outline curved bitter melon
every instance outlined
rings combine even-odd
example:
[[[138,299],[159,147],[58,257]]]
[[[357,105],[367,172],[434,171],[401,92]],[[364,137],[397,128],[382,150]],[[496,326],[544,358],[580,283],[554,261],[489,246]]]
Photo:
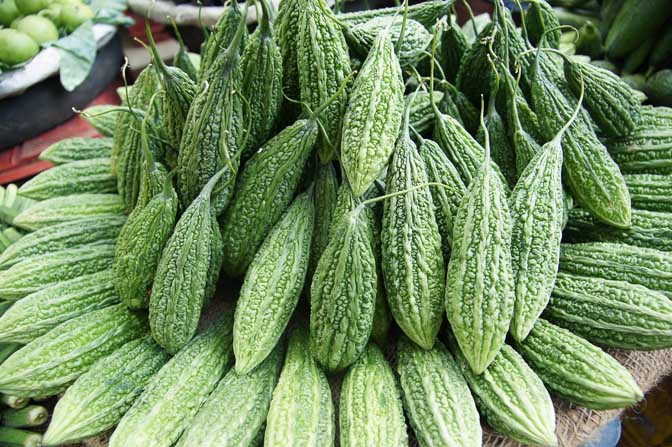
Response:
[[[76,161],[61,165],[42,172],[25,183],[19,188],[19,192],[22,196],[37,200],[42,200],[65,195],[85,193],[116,193],[116,179],[112,172],[111,160],[107,158],[97,158],[88,160]]]

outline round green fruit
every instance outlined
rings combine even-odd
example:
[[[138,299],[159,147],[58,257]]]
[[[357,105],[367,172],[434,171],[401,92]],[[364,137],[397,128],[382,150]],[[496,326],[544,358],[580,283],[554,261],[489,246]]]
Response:
[[[11,25],[12,21],[13,21],[21,14],[17,8],[14,0],[0,0],[0,25],[7,27]]]
[[[34,14],[47,7],[50,1],[46,0],[15,0],[16,6],[21,13],[25,15]]]
[[[64,4],[62,7],[60,16],[61,22],[66,28],[68,32],[72,32],[81,25],[81,24],[95,16],[92,10],[88,5],[80,4]]]
[[[39,45],[29,36],[22,32],[12,29],[0,29],[0,62],[9,65],[16,65],[27,61],[37,54],[40,49]]]
[[[56,40],[59,38],[59,34],[55,24],[50,20],[48,18],[37,15],[30,15],[24,17],[17,22],[13,27],[17,30],[26,34],[39,44]]]

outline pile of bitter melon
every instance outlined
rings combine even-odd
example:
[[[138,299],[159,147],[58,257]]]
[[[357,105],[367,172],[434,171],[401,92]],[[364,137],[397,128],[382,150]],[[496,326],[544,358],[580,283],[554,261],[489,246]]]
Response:
[[[282,0],[277,15],[263,0],[258,4],[229,4],[203,48],[200,68],[182,51],[172,67],[161,62],[148,31],[154,64],[142,71],[134,85],[121,90],[123,105],[85,112],[106,138],[61,140],[41,156],[57,165],[22,185],[18,194],[38,201],[8,220],[27,233],[0,254],[0,298],[11,303],[0,319],[0,342],[25,344],[0,364],[0,393],[37,399],[61,394],[42,442],[47,446],[68,444],[111,430],[110,447],[305,446],[404,446],[413,438],[428,446],[481,446],[480,413],[494,430],[528,445],[557,446],[552,394],[590,409],[613,409],[634,405],[643,395],[629,372],[601,348],[652,350],[672,347],[672,110],[640,104],[641,96],[617,76],[557,51],[561,30],[548,4],[535,0],[518,29],[500,0],[489,24],[474,19],[461,28],[456,23],[452,0],[432,0],[412,6],[341,14],[333,13],[323,0]],[[245,18],[253,6],[264,12],[258,27],[249,35]],[[224,296],[234,297],[226,306],[216,305]]]

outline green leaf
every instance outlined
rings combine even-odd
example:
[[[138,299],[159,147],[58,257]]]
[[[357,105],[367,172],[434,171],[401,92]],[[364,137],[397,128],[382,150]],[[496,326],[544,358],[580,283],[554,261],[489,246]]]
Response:
[[[56,47],[60,50],[61,61],[60,65],[60,77],[61,83],[66,91],[72,91],[84,81],[89,73],[95,60],[97,50],[95,37],[93,33],[91,21],[86,21],[70,35],[60,39],[52,45]]]

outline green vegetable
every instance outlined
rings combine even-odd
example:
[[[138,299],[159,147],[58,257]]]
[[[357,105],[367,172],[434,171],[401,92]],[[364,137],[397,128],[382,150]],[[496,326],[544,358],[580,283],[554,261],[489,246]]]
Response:
[[[442,31],[440,39],[440,47],[438,55],[438,59],[443,67],[447,81],[455,83],[462,57],[467,52],[471,45],[468,41],[465,34],[457,23],[456,17],[451,15],[451,20],[449,26]]]
[[[29,294],[45,288],[51,285],[87,274],[101,271],[111,267],[114,250],[114,246],[110,244],[100,244],[68,249],[46,254],[37,258],[29,258],[13,265],[0,276],[0,295],[3,299],[16,300],[24,297]]]
[[[666,348],[672,346],[672,302],[662,294],[642,286],[618,280],[612,280],[569,274],[560,271],[553,294],[545,313],[545,318],[577,335],[600,345],[624,349],[650,350]]]
[[[83,193],[51,198],[35,204],[24,211],[14,218],[13,222],[16,226],[29,230],[37,230],[49,226],[86,218],[107,216],[112,219],[122,215],[124,207],[120,196],[116,194],[95,194]]]
[[[433,200],[429,187],[423,186],[429,182],[425,164],[409,134],[408,114],[406,114],[401,133],[394,148],[386,179],[386,193],[391,196],[385,200],[381,237],[382,245],[382,268],[390,310],[396,322],[408,337],[424,349],[432,348],[442,321],[444,302],[445,272],[440,233],[435,216]]]
[[[467,131],[456,119],[448,115],[442,113],[435,109],[435,117],[433,138],[438,144],[458,170],[465,185],[469,185],[478,173],[479,167],[483,161],[485,152],[483,148]]]
[[[240,374],[246,374],[263,361],[276,346],[286,327],[297,303],[306,278],[315,211],[312,194],[304,193],[297,197],[278,223],[273,228],[258,251],[246,273],[236,308],[234,324],[234,351],[236,359],[236,371]]]
[[[69,221],[45,227],[26,235],[8,247],[0,256],[0,267],[6,268],[25,260],[33,259],[62,250],[78,248],[93,244],[106,245],[114,242],[126,220],[125,216],[101,216]]]
[[[42,200],[73,194],[95,193],[99,194],[116,192],[116,178],[112,173],[111,162],[109,158],[94,159],[72,162],[44,171],[23,184],[19,190],[20,194],[31,199]]]
[[[46,0],[15,0],[16,7],[22,15],[34,14],[38,12],[46,7],[48,3]]]
[[[492,428],[508,437],[524,444],[547,446],[559,445],[555,434],[555,413],[552,401],[541,380],[525,362],[521,356],[508,345],[504,345],[490,366],[480,375],[475,374],[453,339],[451,338],[450,348],[464,377],[468,383],[481,413]]]
[[[94,11],[86,4],[80,4],[66,3],[61,6],[60,21],[65,27],[70,34],[77,29],[80,25],[94,17]]]
[[[0,29],[0,63],[11,65],[15,65],[23,63],[29,60],[37,54],[40,50],[39,45],[29,36],[22,32],[11,29]]]
[[[273,24],[273,31],[276,36],[281,52],[283,75],[282,85],[284,94],[293,99],[298,98],[300,93],[299,88],[298,59],[297,49],[298,41],[300,13],[305,4],[305,0],[285,0],[284,2],[280,2],[279,7],[278,15]],[[295,105],[291,102],[285,101],[283,107],[290,116],[296,116],[294,109]]]
[[[421,445],[449,445],[469,447],[481,445],[482,432],[478,413],[468,386],[452,356],[441,342],[437,342],[431,350],[423,350],[404,337],[398,341],[397,360],[397,371],[399,375],[405,409],[412,427]]]
[[[123,305],[119,304],[90,312],[61,324],[17,351],[0,365],[0,392],[30,397],[45,397],[57,394],[66,388],[69,384],[86,371],[98,360],[106,356],[129,341],[143,335],[147,330],[146,320],[143,316],[130,313]]]
[[[109,443],[109,447],[171,447],[184,431],[189,428],[192,420],[231,364],[232,356],[232,312],[227,312],[204,332],[198,335],[164,365],[152,378],[128,411],[124,414],[111,437]],[[178,401],[185,405],[175,405]]]
[[[607,353],[571,332],[556,326],[543,319],[539,319],[524,342],[517,345],[518,350],[537,374],[554,393],[569,401],[587,408],[602,410],[603,409],[624,408],[635,404],[643,398],[643,393],[628,370]]]
[[[187,74],[194,83],[197,83],[201,67],[201,54],[189,53],[184,43],[178,27],[174,20],[170,20],[173,27],[174,33],[178,41],[179,46],[177,51],[173,58],[172,65],[180,69]]]
[[[409,6],[407,18],[417,21],[427,28],[433,27],[437,19],[448,14],[451,6],[455,0],[430,0]],[[357,24],[366,22],[377,17],[388,17],[398,15],[400,16],[404,14],[404,5],[392,7],[364,10],[336,15],[338,19],[349,24]]]
[[[661,70],[655,73],[647,79],[644,91],[648,97],[650,102],[655,105],[672,107],[672,70],[668,69],[664,70]]]
[[[347,372],[343,380],[339,405],[340,443],[341,447],[374,446],[380,446],[399,447],[408,445],[407,435],[399,389],[393,372],[379,348],[370,343],[362,355]]]
[[[57,29],[53,22],[46,18],[36,15],[27,15],[17,20],[12,23],[12,28],[29,36],[38,44],[49,42],[56,40],[60,37]]]
[[[115,127],[118,116],[122,113],[117,106],[105,104],[101,104],[88,107],[79,115],[102,135],[105,137],[113,137],[115,132]]]
[[[491,67],[489,60],[490,57],[498,57],[503,58],[504,54],[504,49],[503,40],[500,34],[503,33],[503,29],[499,22],[490,22],[480,33],[477,40],[471,46],[464,55],[461,61],[456,80],[456,87],[465,94],[472,104],[480,104],[481,95],[485,93],[485,99],[487,100],[489,92],[495,80],[495,75]]]
[[[31,432],[19,429],[7,427],[0,427],[0,444],[12,447],[16,446],[19,447],[41,447],[42,436],[38,433]]]
[[[0,3],[0,25],[7,27],[17,18],[18,18],[21,14],[17,8],[14,0],[2,0]]]
[[[626,0],[609,29],[605,42],[605,48],[609,57],[613,59],[622,58],[632,51],[648,37],[654,35],[658,29],[665,21],[669,14],[669,3],[665,0],[648,0],[644,1],[632,0]]]
[[[477,175],[471,183],[458,209],[453,225],[453,240],[451,257],[447,268],[445,294],[445,303],[448,320],[467,361],[476,375],[482,373],[497,355],[503,344],[513,314],[514,302],[514,280],[511,268],[511,241],[512,223],[503,182],[494,170],[489,158],[489,146],[486,145],[486,158]]]
[[[224,244],[223,270],[230,276],[238,276],[243,274],[266,236],[281,216],[291,201],[299,184],[302,170],[315,144],[318,133],[318,123],[313,119],[301,119],[282,131],[265,144],[246,164],[239,178],[230,204],[220,221]]]
[[[5,342],[13,342],[26,344],[43,335],[59,324],[88,313],[118,303],[119,299],[114,289],[110,270],[104,270],[100,272],[89,274],[60,282],[33,293],[18,301],[0,317],[0,341]]]
[[[349,196],[353,207],[346,209],[346,213],[336,218],[331,228],[329,242],[318,263],[311,286],[310,339],[311,353],[322,366],[329,370],[341,370],[354,362],[364,350],[371,334],[377,289],[377,279],[373,239],[373,222],[369,211],[362,207],[353,208],[358,205],[346,182],[340,188]]]
[[[215,61],[230,45],[233,41],[241,20],[244,20],[243,14],[237,1],[226,2],[224,6],[222,14],[215,25],[213,30],[208,36],[201,48],[201,63],[199,71],[199,82],[207,77],[212,66],[215,65]],[[241,56],[247,44],[248,36],[247,28],[240,37],[241,41],[237,51]],[[214,70],[221,70],[220,68]]]
[[[557,48],[560,40],[561,29],[550,30],[553,28],[557,28],[560,24],[559,20],[552,7],[544,0],[533,0],[529,5],[525,13],[525,23],[528,35],[533,44],[540,46],[547,46],[553,48]],[[542,42],[542,35],[545,40]]]
[[[26,407],[30,400],[29,398],[22,397],[9,395],[5,394],[0,394],[0,403],[14,409],[20,409]],[[18,351],[18,346],[17,349]]]
[[[382,31],[377,37],[355,81],[343,122],[343,134],[341,156],[341,161],[355,197],[359,197],[365,192],[379,175],[387,163],[392,152],[401,122],[403,109],[403,82],[401,69],[388,31]]]
[[[633,73],[639,70],[646,61],[654,47],[657,41],[657,37],[654,34],[645,39],[636,49],[626,56],[621,68],[622,73],[626,74]]]
[[[660,292],[671,298],[672,294],[672,253],[662,252],[654,249],[637,247],[618,243],[598,242],[591,243],[563,244],[561,248],[560,263],[560,271],[587,276],[628,282],[641,285]]]
[[[98,361],[70,387],[56,405],[53,416],[43,440],[44,446],[54,446],[71,443],[97,435],[113,427],[131,406],[151,379],[170,358],[150,337],[146,336],[127,343],[108,356]]]
[[[31,405],[21,409],[10,409],[2,411],[1,420],[2,426],[9,427],[21,428],[28,427],[36,427],[42,425],[47,421],[49,414],[47,409],[41,406],[35,405]]]
[[[672,212],[672,175],[640,174],[630,174],[624,176],[630,192],[633,207],[644,210]],[[636,211],[633,209],[633,220]]]
[[[311,280],[318,262],[328,243],[330,232],[330,228],[332,221],[337,199],[337,192],[339,187],[338,180],[333,164],[328,164],[319,166],[316,176],[313,196],[315,211],[315,217],[307,278]]]
[[[53,144],[43,151],[39,157],[40,160],[47,161],[57,165],[82,160],[86,160],[98,158],[109,158],[112,152],[113,138],[68,138]]]
[[[291,335],[283,368],[274,391],[267,418],[264,442],[266,447],[302,446],[307,447],[333,447],[335,439],[335,415],[331,392],[327,377],[310,354],[307,329],[297,329]]]
[[[259,366],[246,374],[240,374],[232,368],[216,387],[195,416],[176,447],[200,446],[205,447],[224,447],[253,446],[259,432],[263,432],[263,426],[282,364],[284,351],[283,346],[278,346]]]
[[[0,346],[0,364],[15,352],[23,346],[17,343],[2,343]],[[1,399],[3,395],[0,394]]]
[[[338,148],[341,137],[341,127],[343,114],[346,108],[347,98],[345,94],[340,95],[325,109],[320,107],[338,92],[341,85],[351,73],[348,49],[345,39],[325,1],[321,0],[303,0],[299,13],[296,42],[297,63],[300,94],[304,112],[309,114],[318,108],[322,109],[318,118],[326,132],[326,140],[317,145],[322,152],[318,154],[322,163],[329,161],[334,155],[333,150]],[[344,121],[343,129],[347,129],[347,121]]]
[[[658,39],[649,57],[649,65],[656,68],[662,68],[666,66],[669,66],[672,61],[672,27],[670,27],[670,22],[668,19],[667,25],[661,31],[662,35]]]

